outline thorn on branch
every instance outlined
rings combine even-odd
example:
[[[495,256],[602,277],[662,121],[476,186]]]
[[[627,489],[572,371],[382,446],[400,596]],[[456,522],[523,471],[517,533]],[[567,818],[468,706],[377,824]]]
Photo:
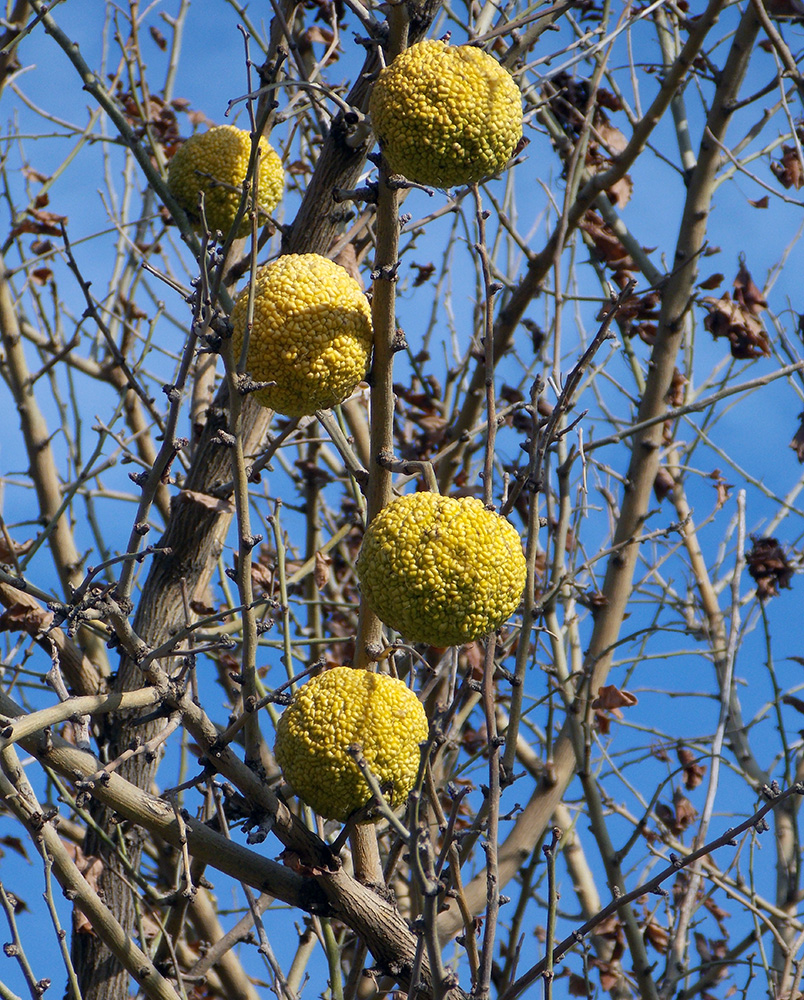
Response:
[[[253,392],[277,386],[275,381],[256,381],[246,374],[237,377],[237,389],[240,395],[245,396]]]
[[[371,182],[365,186],[354,189],[349,189],[333,188],[332,193],[332,198],[335,203],[338,204],[348,201],[356,203],[376,204],[378,199],[378,184],[375,182]]]
[[[402,175],[396,174],[392,174],[387,177],[386,181],[387,187],[391,190],[419,189],[431,197],[435,194],[434,189],[414,182],[409,180]]]

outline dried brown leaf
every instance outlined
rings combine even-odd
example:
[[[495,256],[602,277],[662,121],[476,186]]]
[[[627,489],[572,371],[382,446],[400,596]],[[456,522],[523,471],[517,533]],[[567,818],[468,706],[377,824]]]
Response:
[[[706,766],[697,763],[694,753],[688,748],[681,745],[677,746],[677,755],[679,762],[682,766],[684,774],[684,783],[687,790],[693,790],[701,784],[706,773]]]
[[[672,476],[664,466],[660,466],[655,477],[653,489],[656,497],[659,501],[663,500],[671,493],[674,486],[674,481]]]
[[[758,598],[763,601],[778,595],[779,588],[790,589],[790,584],[794,571],[777,539],[772,537],[760,538],[752,536],[753,547],[746,555],[749,573],[756,582]]]
[[[802,714],[804,714],[804,700],[791,694],[784,694],[781,699],[782,703],[794,708]]]
[[[413,287],[416,288],[426,283],[433,275],[436,269],[434,264],[430,263],[419,265],[414,262],[410,265],[412,269],[416,270],[417,274],[413,283]]]
[[[675,814],[675,832],[680,833],[693,823],[697,815],[697,811],[689,800],[680,789],[676,789],[673,796],[673,803]]]
[[[160,50],[162,52],[166,51],[167,45],[167,41],[165,37],[157,27],[152,25],[149,29],[150,35],[152,39]]]
[[[24,177],[28,180],[40,183],[44,183],[50,180],[50,176],[42,173],[29,166],[23,166],[21,171]]]
[[[570,996],[587,997],[589,994],[587,981],[585,977],[571,972],[568,979],[567,991]]]
[[[804,411],[799,416],[799,426],[789,445],[796,453],[799,463],[804,463]]]
[[[623,717],[619,710],[624,707],[631,707],[639,703],[636,696],[626,690],[617,688],[614,684],[598,688],[598,696],[592,703],[592,708],[604,710],[613,712],[619,718]]]
[[[767,308],[767,301],[753,280],[745,264],[745,259],[741,256],[738,274],[734,282],[734,299],[745,307],[754,315],[758,315]]]
[[[22,543],[18,543],[12,539],[8,539],[6,533],[0,533],[0,562],[13,562],[16,555],[26,554],[34,543],[34,539],[28,539]],[[9,548],[9,540],[11,546]]]
[[[656,950],[662,954],[666,952],[669,939],[669,934],[668,930],[653,921],[649,921],[645,926],[643,931],[643,935],[646,941]]]
[[[13,632],[24,631],[33,636],[37,635],[50,625],[53,619],[53,613],[38,605],[18,603],[13,603],[0,614],[0,631],[8,631]]]
[[[321,43],[329,45],[334,39],[333,31],[314,24],[309,27],[304,33],[306,40],[312,43]]]
[[[804,183],[804,174],[798,152],[795,146],[783,145],[781,161],[772,161],[770,165],[771,171],[784,188],[788,189],[793,188],[797,190],[801,188]]]
[[[192,599],[189,603],[190,609],[196,614],[200,616],[208,616],[214,614],[215,608],[210,604],[200,600]]]
[[[11,835],[5,835],[0,838],[0,844],[18,854],[29,861],[29,856],[27,852],[25,843],[21,838]]]
[[[730,917],[730,913],[715,903],[714,899],[710,896],[704,896],[703,905],[716,921],[722,934],[728,937],[723,922],[724,920]]]
[[[621,99],[616,95],[610,91],[601,87],[596,91],[595,98],[599,107],[615,112],[623,109],[623,105]]]
[[[352,243],[346,243],[334,258],[334,262],[343,267],[352,278],[359,283],[361,290],[364,286],[357,258],[356,249]]]
[[[318,590],[322,590],[326,585],[329,579],[332,561],[331,557],[319,551],[315,552],[315,560],[314,577],[315,585]]]
[[[35,268],[29,272],[30,276],[34,283],[40,286],[43,286],[49,283],[53,277],[53,271],[48,267]]]
[[[91,888],[97,892],[104,867],[102,860],[98,857],[93,855],[85,855],[78,845],[74,845],[72,849],[74,853],[75,862],[77,867]],[[73,933],[97,936],[89,920],[82,911],[74,906],[73,913]]]
[[[619,239],[597,212],[590,210],[585,213],[578,227],[587,235],[591,242],[597,255],[604,264],[616,270],[632,271],[636,268],[634,262]]]
[[[698,283],[698,287],[703,290],[712,290],[720,286],[725,279],[725,275],[721,273],[714,273],[704,280]]]

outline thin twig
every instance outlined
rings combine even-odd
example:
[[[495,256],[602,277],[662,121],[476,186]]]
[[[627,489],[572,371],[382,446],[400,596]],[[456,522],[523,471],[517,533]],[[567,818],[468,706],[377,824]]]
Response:
[[[683,858],[672,855],[670,863],[655,876],[635,889],[613,900],[591,919],[584,923],[557,945],[552,954],[553,964],[557,962],[592,930],[620,908],[644,895],[655,893],[663,894],[662,883],[675,876],[680,871],[724,846],[736,846],[736,837],[750,829],[760,833],[769,828],[763,817],[794,796],[804,796],[804,783],[800,783],[776,794],[768,787],[763,793],[773,797],[751,816],[735,827],[727,829],[724,834]],[[542,975],[547,966],[547,958],[536,964],[501,994],[500,1000],[514,1000],[533,982]]]

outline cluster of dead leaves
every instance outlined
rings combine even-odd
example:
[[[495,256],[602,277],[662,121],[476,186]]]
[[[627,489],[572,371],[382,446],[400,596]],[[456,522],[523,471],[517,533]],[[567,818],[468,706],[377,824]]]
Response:
[[[665,396],[665,401],[669,407],[675,408],[680,406],[684,403],[688,381],[687,377],[676,367],[674,370],[670,385]],[[654,493],[660,502],[666,498],[673,490],[675,483],[670,471],[662,464],[658,469],[654,484]],[[665,446],[670,446],[673,442],[676,422],[673,418],[663,422],[663,442]]]
[[[606,949],[608,956],[606,961],[595,957],[590,957],[589,964],[598,970],[602,992],[610,992],[622,979],[622,973],[620,962],[625,951],[625,938],[623,926],[618,917],[613,914],[595,928],[595,935],[606,940],[611,950]]]
[[[771,161],[770,168],[775,177],[785,189],[793,189],[797,190],[804,186],[804,173],[798,145],[783,145],[780,159]],[[804,142],[804,123],[799,123],[795,133],[800,143]]]
[[[702,970],[717,962],[718,968],[715,973],[715,978],[718,982],[729,975],[728,965],[724,961],[728,954],[728,942],[727,938],[712,939],[697,931],[694,934],[696,949],[701,960]],[[661,954],[666,954],[670,941],[670,930],[648,916],[643,927],[643,936],[646,942]],[[713,995],[704,993],[701,997],[710,997]]]
[[[441,388],[434,379],[428,379],[428,384],[423,387],[394,384],[394,391],[399,402],[407,404],[403,409],[397,404],[398,418],[395,422],[395,435],[399,454],[402,459],[421,461],[430,458],[444,442],[447,433],[448,421],[439,402],[441,398]]]
[[[611,270],[613,284],[623,290],[633,278],[637,265],[616,234],[597,211],[589,209],[579,223],[579,227],[596,258],[607,268]],[[637,336],[650,346],[655,342],[661,297],[657,290],[650,290],[641,296],[633,293],[622,302],[618,310],[616,320],[623,337]],[[607,302],[598,315],[598,320],[602,320],[608,306]]]
[[[620,111],[622,106],[618,97],[602,88],[596,91],[591,130],[585,156],[585,164],[591,174],[598,174],[610,168],[628,143],[623,133],[612,124],[607,113]],[[584,215],[578,226],[596,258],[612,272],[613,283],[622,290],[626,287],[637,269],[635,262],[616,234],[597,211],[590,209]],[[589,100],[588,83],[560,73],[552,82],[551,92],[546,97],[552,112],[570,139],[577,139],[580,134]],[[651,346],[655,341],[660,302],[660,292],[652,290],[642,295],[632,294],[621,306],[616,319],[623,336],[637,336]],[[629,201],[633,188],[632,179],[626,174],[605,190],[612,204],[622,207]]]
[[[156,94],[135,94],[126,88],[118,81],[115,97],[138,140],[148,134],[163,148],[168,159],[174,154],[181,144],[181,140],[177,118],[177,112],[186,112],[192,124],[212,123],[203,113],[190,111],[190,101],[182,98],[175,98],[168,102]]]
[[[726,978],[730,972],[725,960],[728,954],[728,943],[729,935],[725,925],[725,920],[730,915],[715,902],[711,895],[704,895],[699,889],[697,898],[714,919],[722,936],[718,938],[711,938],[698,931],[694,932],[695,947],[701,960],[702,972],[714,965],[714,977],[716,982]],[[643,902],[643,937],[659,954],[666,954],[670,943],[670,929],[655,921],[655,915],[650,912]],[[681,871],[674,882],[672,896],[676,908],[682,904],[689,889],[689,878],[687,872]],[[710,993],[701,993],[703,999],[715,1000]]]
[[[696,757],[693,751],[681,744],[679,744],[676,749],[677,756],[683,770],[684,776],[684,785],[687,790],[693,790],[699,786],[702,782],[706,772],[706,766],[696,763]]]
[[[48,240],[40,237],[53,237],[60,238],[67,221],[67,216],[61,215],[48,209],[49,199],[47,192],[41,192],[34,196],[24,214],[16,218],[9,234],[9,241],[25,234],[31,234],[38,238],[32,242],[31,251],[39,257],[51,252],[55,246]],[[30,280],[40,286],[48,283],[54,277],[50,267],[43,264],[38,267],[30,269],[28,273]],[[50,180],[48,176],[30,167],[24,167],[23,172],[27,180],[43,184]]]
[[[617,112],[622,110],[622,102],[618,96],[602,87],[595,92],[589,135],[585,153],[585,164],[591,174],[597,174],[610,168],[618,155],[626,148],[627,141],[623,133],[612,124],[606,111]],[[573,77],[565,71],[556,75],[545,88],[544,96],[551,111],[569,139],[577,140],[583,132],[590,96],[588,81]],[[624,206],[630,198],[633,187],[630,177],[626,174],[606,191],[613,205]]]
[[[676,754],[684,776],[684,785],[687,790],[693,790],[700,785],[706,772],[705,766],[697,763],[696,753],[680,742],[676,745]],[[670,760],[667,749],[660,744],[656,744],[652,749],[653,758],[666,763]]]
[[[749,573],[756,583],[757,595],[762,601],[778,595],[779,588],[789,589],[794,570],[790,564],[787,556],[776,538],[772,537],[759,538],[751,536],[753,547],[745,556]]]
[[[680,836],[694,821],[698,814],[696,809],[680,788],[676,788],[673,794],[672,805],[661,802],[657,803],[654,810],[656,816],[663,825],[675,836]]]
[[[716,510],[720,510],[725,504],[728,499],[733,488],[733,484],[727,482],[720,470],[716,468],[707,477],[713,481],[713,486],[716,492]],[[654,493],[659,501],[664,500],[673,490],[675,482],[671,474],[665,466],[659,466],[654,483]],[[672,422],[665,421],[665,437],[664,441],[666,445],[671,443],[671,439],[668,434],[668,427]]]
[[[770,356],[770,344],[764,326],[759,317],[767,307],[767,301],[753,281],[741,255],[739,270],[734,282],[734,298],[727,292],[719,298],[707,296],[701,300],[708,312],[703,325],[715,338],[724,337],[728,339],[732,356],[737,359],[748,360]]]
[[[606,960],[590,954],[588,961],[589,967],[598,970],[602,992],[608,993],[623,984],[623,973],[621,960],[625,952],[625,939],[623,926],[615,913],[595,927],[594,934],[609,943],[610,955]],[[587,997],[597,994],[591,992],[588,977],[564,968],[556,978],[567,976],[568,981],[566,991],[568,996]],[[539,928],[536,934],[541,942],[547,938],[543,928]]]

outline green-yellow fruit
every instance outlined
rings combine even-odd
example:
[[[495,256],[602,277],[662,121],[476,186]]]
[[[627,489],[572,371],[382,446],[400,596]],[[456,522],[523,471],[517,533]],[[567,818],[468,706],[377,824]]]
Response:
[[[204,192],[204,209],[209,230],[227,235],[233,224],[242,198],[242,186],[247,174],[252,144],[250,133],[231,126],[220,126],[190,137],[176,152],[169,163],[167,184],[170,191],[197,227],[201,225],[199,210],[199,192]],[[282,195],[284,180],[284,172],[280,158],[265,138],[261,137],[257,198],[260,214],[268,215],[275,209]],[[250,231],[250,221],[246,213],[237,231],[237,237],[245,237]]]
[[[403,805],[414,784],[420,761],[420,743],[428,737],[428,723],[421,701],[403,682],[387,675],[339,666],[314,677],[299,689],[278,721],[274,753],[284,776],[298,796],[322,817],[344,821],[357,809],[367,805],[372,799],[371,791],[348,748],[358,743],[370,770],[394,807]]]
[[[494,631],[513,613],[519,603],[525,582],[526,566],[518,533],[510,522],[484,506],[478,498],[451,498],[428,492],[415,492],[392,501],[369,523],[357,562],[357,570],[364,598],[379,618],[410,641],[445,647],[466,643]]]
[[[379,74],[370,98],[370,112],[372,125],[391,170],[417,183],[443,188],[474,183],[497,173],[506,165],[522,135],[522,104],[519,90],[509,73],[491,56],[472,46],[452,47],[438,40],[424,40],[405,50]]]
[[[277,385],[255,391],[254,396],[259,403],[287,416],[296,417],[332,407],[349,396],[365,375],[372,342],[371,311],[366,297],[357,281],[341,266],[317,254],[284,255],[258,271],[254,293],[253,327],[250,334],[246,370],[256,382],[274,381]],[[239,359],[247,320],[248,288],[238,295],[231,317],[235,358]]]

